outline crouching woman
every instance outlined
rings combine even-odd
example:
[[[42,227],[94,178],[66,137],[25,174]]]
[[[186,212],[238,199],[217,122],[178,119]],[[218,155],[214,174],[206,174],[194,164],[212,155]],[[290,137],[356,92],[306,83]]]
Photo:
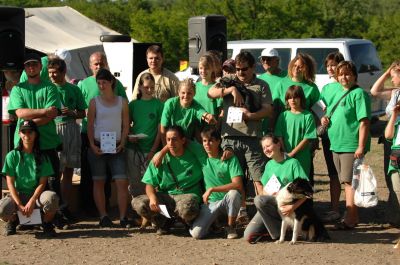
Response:
[[[54,173],[51,165],[47,157],[40,152],[39,145],[39,133],[36,124],[30,120],[22,122],[19,131],[20,140],[17,148],[7,154],[2,172],[6,176],[7,186],[11,194],[0,200],[0,219],[7,222],[4,233],[6,236],[16,234],[16,227],[18,223],[18,219],[16,214],[18,210],[23,215],[29,217],[35,208],[40,208],[43,213],[43,231],[46,236],[55,236],[56,233],[53,226],[52,221],[57,210],[59,199],[55,192],[49,191],[44,191],[48,177]]]
[[[268,183],[272,178],[276,178],[279,183],[281,189],[294,180],[300,178],[308,180],[307,176],[299,161],[286,155],[282,150],[282,145],[277,137],[270,134],[268,134],[262,138],[261,142],[264,154],[271,160],[267,163],[261,181],[264,187],[263,190],[263,194],[255,197],[254,202],[257,212],[244,231],[244,239],[250,243],[255,243],[264,235],[269,235],[271,239],[275,240],[280,237],[281,219],[278,209],[276,198],[277,191],[272,190],[268,187],[274,186]],[[279,209],[284,216],[289,215],[305,201],[305,199],[300,199],[295,204],[283,206]]]

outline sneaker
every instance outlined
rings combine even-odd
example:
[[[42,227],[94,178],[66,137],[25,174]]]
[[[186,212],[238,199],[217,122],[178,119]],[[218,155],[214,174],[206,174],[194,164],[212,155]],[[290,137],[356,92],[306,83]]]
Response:
[[[238,235],[235,228],[232,226],[228,226],[226,227],[227,239],[234,239],[238,238]]]
[[[5,226],[4,235],[7,236],[11,235],[15,235],[16,233],[17,222],[15,221],[8,221]]]
[[[122,218],[124,219],[120,219],[120,226],[123,228],[131,228],[132,224],[132,221],[128,220],[128,218],[126,217]]]
[[[240,208],[236,221],[239,225],[244,225],[249,223],[250,222],[247,212],[246,208],[242,207],[244,208]]]
[[[99,222],[99,226],[102,227],[111,227],[113,226],[113,222],[111,220],[108,216],[103,216],[100,220]]]
[[[43,234],[48,237],[55,237],[57,234],[54,228],[54,225],[51,223],[45,223],[45,221],[42,225],[43,230]]]
[[[169,233],[170,229],[168,228],[162,227],[164,228],[159,228],[156,230],[156,234],[162,236],[160,235],[165,235]]]

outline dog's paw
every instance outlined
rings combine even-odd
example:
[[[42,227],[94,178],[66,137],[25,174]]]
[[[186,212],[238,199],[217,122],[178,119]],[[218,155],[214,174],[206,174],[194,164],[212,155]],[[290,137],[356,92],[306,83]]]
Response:
[[[285,241],[283,240],[277,240],[276,239],[275,244],[281,244]]]
[[[296,241],[291,241],[290,240],[289,245],[295,245],[296,243]]]

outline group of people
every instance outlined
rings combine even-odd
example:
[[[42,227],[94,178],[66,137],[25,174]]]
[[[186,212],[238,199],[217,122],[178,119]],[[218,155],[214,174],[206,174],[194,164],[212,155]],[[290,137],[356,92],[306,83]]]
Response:
[[[86,210],[98,210],[100,227],[112,227],[113,223],[107,212],[110,178],[116,185],[120,225],[125,228],[133,224],[128,215],[128,202],[130,198],[133,211],[142,218],[142,226],[152,223],[160,235],[167,233],[176,221],[182,222],[194,238],[201,239],[214,231],[221,222],[225,224],[227,239],[237,238],[236,223],[247,219],[246,200],[249,184],[253,182],[254,202],[257,212],[246,227],[244,239],[253,243],[256,236],[268,234],[271,239],[279,239],[281,215],[290,215],[304,200],[278,208],[275,197],[278,191],[269,189],[270,182],[278,182],[280,189],[297,178],[303,178],[313,183],[313,156],[318,141],[316,125],[326,126],[328,132],[321,136],[330,179],[331,211],[321,214],[323,221],[336,222],[335,229],[351,230],[359,223],[352,185],[353,162],[368,153],[370,144],[369,127],[371,116],[369,95],[357,84],[357,68],[338,52],[327,55],[325,63],[331,82],[319,90],[315,83],[315,61],[310,55],[299,53],[290,61],[287,71],[279,68],[279,53],[274,49],[264,49],[259,58],[266,72],[257,78],[255,74],[256,60],[251,53],[244,51],[222,63],[218,53],[210,50],[199,59],[199,80],[178,80],[173,73],[163,67],[164,56],[161,47],[154,45],[147,49],[146,56],[149,68],[139,74],[133,89],[133,98],[129,103],[124,88],[109,70],[106,57],[102,52],[92,53],[89,63],[93,75],[81,81],[75,86],[66,81],[67,59],[62,56],[49,56],[44,60],[35,54],[27,54],[24,64],[27,79],[13,85],[10,96],[9,113],[18,118],[15,136],[15,149],[7,155],[3,170],[11,194],[0,201],[0,218],[7,222],[6,235],[16,234],[17,221],[16,212],[29,216],[34,208],[40,208],[43,213],[43,230],[46,234],[55,235],[52,219],[68,219],[73,168],[81,168],[81,207]],[[393,149],[397,149],[397,116],[400,110],[395,99],[385,136],[389,139],[394,138]],[[399,172],[391,167],[394,203],[399,201]],[[346,210],[343,217],[339,210],[341,183],[344,184]],[[105,135],[114,137],[115,149],[107,152],[102,142]],[[320,120],[311,108],[322,100],[326,114]],[[400,67],[394,64],[384,76],[400,72]],[[391,94],[380,88],[383,97]],[[82,118],[81,127],[76,123]],[[41,75],[45,70],[48,78]],[[396,91],[392,97],[400,96]],[[383,86],[382,78],[377,81]]]

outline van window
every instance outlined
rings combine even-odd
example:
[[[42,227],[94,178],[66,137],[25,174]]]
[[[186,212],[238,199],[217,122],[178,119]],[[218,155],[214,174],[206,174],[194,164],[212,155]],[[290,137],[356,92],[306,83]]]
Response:
[[[357,68],[358,73],[363,73],[382,70],[382,66],[380,61],[378,58],[375,47],[370,43],[365,43],[367,44],[357,44],[351,45],[349,46],[350,54],[352,60],[355,64]]]
[[[289,48],[274,48],[278,51],[280,58],[280,62],[279,67],[284,70],[287,70],[291,55],[291,49]],[[250,52],[254,57],[256,61],[256,75],[259,75],[264,73],[265,72],[259,59],[258,58],[261,54],[262,50],[264,50],[264,48],[260,48],[262,49],[244,49],[240,50],[243,51]]]
[[[327,74],[326,68],[324,64],[327,56],[330,53],[340,51],[336,48],[298,48],[296,53],[304,53],[308,54],[313,57],[316,63],[316,74]]]

